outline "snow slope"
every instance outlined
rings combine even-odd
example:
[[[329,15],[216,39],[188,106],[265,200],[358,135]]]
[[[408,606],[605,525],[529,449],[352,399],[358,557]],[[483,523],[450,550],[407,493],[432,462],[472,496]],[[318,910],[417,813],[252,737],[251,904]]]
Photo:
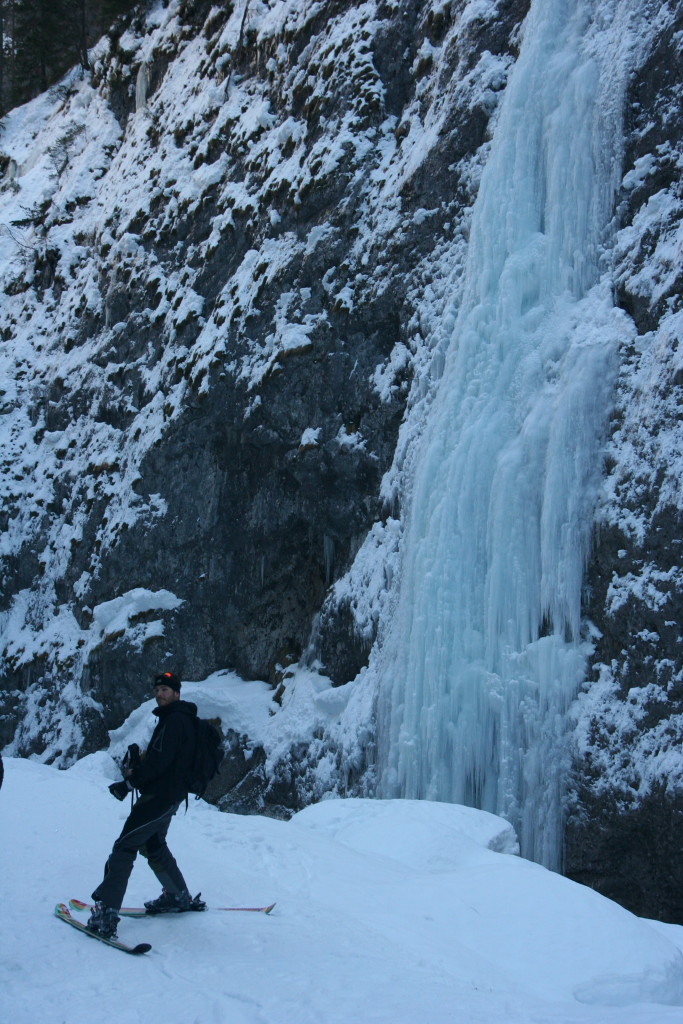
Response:
[[[99,752],[64,772],[29,760],[9,759],[0,800],[0,870],[5,892],[0,943],[0,983],[3,1024],[78,1024],[95,1019],[123,1024],[162,1020],[170,1024],[302,1024],[495,1022],[654,1024],[680,1021],[683,1002],[683,927],[650,925],[591,891],[511,854],[516,842],[508,823],[491,815],[454,805],[407,801],[329,800],[302,811],[289,822],[224,814],[204,803],[194,804],[172,824],[171,841],[193,890],[201,889],[210,906],[278,900],[272,916],[222,913],[122,922],[118,931],[127,940],[152,942],[152,953],[134,960],[63,927],[52,915],[54,903],[72,896],[88,897],[127,809],[108,795],[106,785],[117,773],[110,755]],[[157,885],[144,863],[136,865],[127,896],[132,904],[156,894]]]

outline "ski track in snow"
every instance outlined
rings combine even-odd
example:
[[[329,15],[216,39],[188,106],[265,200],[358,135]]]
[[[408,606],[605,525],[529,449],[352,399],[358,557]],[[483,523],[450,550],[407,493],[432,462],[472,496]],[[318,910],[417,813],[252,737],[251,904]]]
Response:
[[[203,803],[193,803],[187,816],[181,810],[171,828],[170,841],[194,892],[201,888],[210,906],[278,900],[273,915],[212,913],[120,922],[119,933],[127,942],[151,941],[152,952],[135,960],[63,927],[52,915],[56,901],[88,897],[128,809],[106,793],[113,766],[108,754],[95,754],[65,772],[27,760],[9,759],[0,800],[1,870],[5,891],[0,957],[3,1024],[78,1024],[95,1019],[135,1024],[140,1020],[163,1020],[171,1024],[372,1024],[450,1024],[457,1021],[469,1024],[666,1024],[680,1021],[683,998],[683,928],[645,923],[599,895],[515,856],[486,847],[513,848],[510,825],[494,816],[452,805],[407,801],[330,800],[305,810],[289,822],[224,814]],[[125,902],[135,904],[157,893],[157,884],[143,860],[137,862]],[[648,1003],[651,998],[678,1000],[679,1006]]]

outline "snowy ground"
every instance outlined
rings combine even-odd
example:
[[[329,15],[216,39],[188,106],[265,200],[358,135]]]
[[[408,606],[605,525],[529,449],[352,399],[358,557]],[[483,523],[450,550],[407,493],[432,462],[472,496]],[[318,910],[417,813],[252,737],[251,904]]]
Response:
[[[133,942],[150,940],[153,952],[135,960],[67,928],[51,915],[56,901],[75,896],[88,899],[127,807],[112,800],[105,787],[116,772],[108,753],[88,756],[66,772],[28,760],[8,759],[0,801],[0,876],[3,881],[3,921],[0,930],[1,1024],[76,1024],[97,1020],[128,1024],[142,1020],[181,1024],[417,1024],[517,1024],[664,1024],[681,1021],[683,998],[683,928],[643,922],[597,894],[506,852],[515,840],[502,819],[453,805],[406,801],[330,800],[305,810],[289,822],[224,814],[201,802],[172,823],[171,844],[194,891],[200,889],[210,905],[278,901],[273,915],[219,913],[121,922],[120,936]],[[143,861],[133,873],[127,901],[135,904],[158,893],[156,883]]]

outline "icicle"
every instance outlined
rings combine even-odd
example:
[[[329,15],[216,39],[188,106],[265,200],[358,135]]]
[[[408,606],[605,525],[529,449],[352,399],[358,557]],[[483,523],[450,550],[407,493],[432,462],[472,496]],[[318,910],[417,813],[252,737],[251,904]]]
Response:
[[[149,87],[149,69],[147,63],[143,61],[139,68],[136,79],[136,113],[146,108],[147,104],[147,98]]]
[[[587,651],[580,638],[581,588],[615,370],[620,319],[607,288],[599,284],[599,259],[620,169],[619,139],[624,74],[613,54],[626,5],[575,0],[536,0],[528,16],[521,53],[509,81],[473,216],[464,298],[419,453],[407,520],[398,603],[381,653],[378,726],[380,795],[460,801],[503,814],[517,826],[523,853],[552,867],[560,866],[563,784],[567,766],[565,714],[581,680]]]

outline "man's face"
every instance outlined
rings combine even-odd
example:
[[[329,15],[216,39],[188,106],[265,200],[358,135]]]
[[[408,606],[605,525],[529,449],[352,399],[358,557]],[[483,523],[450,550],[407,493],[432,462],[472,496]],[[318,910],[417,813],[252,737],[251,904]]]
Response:
[[[157,705],[162,707],[180,699],[180,693],[174,690],[170,687],[164,684],[155,686],[155,694]]]

